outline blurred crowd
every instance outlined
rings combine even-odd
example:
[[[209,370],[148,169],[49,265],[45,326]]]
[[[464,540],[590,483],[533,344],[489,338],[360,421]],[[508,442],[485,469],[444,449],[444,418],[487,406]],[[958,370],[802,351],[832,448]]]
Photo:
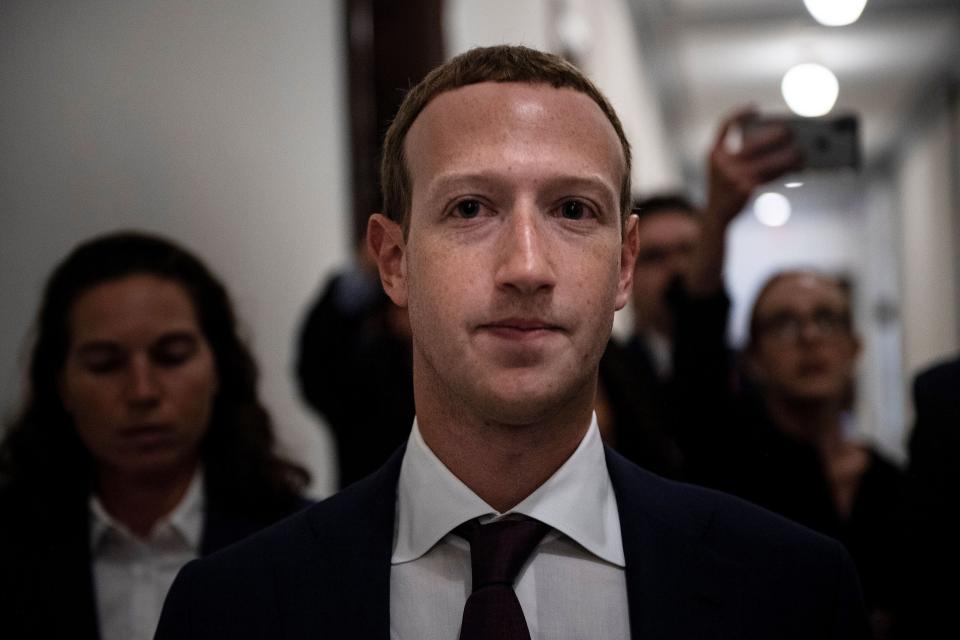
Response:
[[[66,256],[49,277],[37,316],[22,407],[4,432],[0,455],[0,604],[8,637],[151,638],[168,588],[183,563],[230,544],[304,507],[308,473],[275,453],[273,424],[257,395],[257,366],[239,335],[228,292],[200,259],[165,238],[134,232],[120,232],[87,240]],[[952,627],[950,582],[956,566],[957,526],[952,511],[960,499],[960,359],[935,365],[914,379],[915,415],[905,468],[848,432],[861,346],[852,312],[850,285],[839,275],[803,268],[776,273],[762,286],[751,307],[747,345],[738,352],[727,343],[730,302],[723,281],[728,229],[759,186],[801,168],[803,159],[784,127],[757,129],[734,152],[729,135],[755,114],[746,109],[723,120],[709,153],[705,203],[695,205],[684,193],[649,194],[635,202],[640,244],[632,291],[633,325],[627,340],[612,339],[602,359],[596,417],[606,444],[658,475],[731,493],[842,542],[856,562],[876,638],[936,638]],[[410,331],[406,316],[384,293],[364,241],[352,266],[332,276],[304,316],[296,371],[300,392],[334,434],[341,487],[371,474],[408,438],[414,416]]]

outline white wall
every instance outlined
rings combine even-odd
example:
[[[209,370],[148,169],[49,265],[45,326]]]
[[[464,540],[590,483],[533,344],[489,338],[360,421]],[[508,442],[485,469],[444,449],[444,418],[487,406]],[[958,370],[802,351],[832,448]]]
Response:
[[[261,388],[287,450],[312,468],[315,495],[328,494],[335,485],[331,437],[300,405],[291,374],[294,335],[304,309],[325,272],[348,257],[346,132],[340,3],[333,0],[267,0],[226,3],[198,3],[187,0],[76,0],[67,4],[9,0],[0,5],[0,215],[0,293],[4,302],[0,338],[0,400],[7,416],[20,392],[27,333],[45,276],[74,244],[97,233],[124,227],[158,231],[196,250],[223,279],[232,292],[263,372]]]
[[[480,2],[473,0],[446,0],[444,10],[445,45],[448,59],[474,47],[501,44],[518,44],[541,50],[550,50],[551,36],[550,2],[546,0],[484,0]]]
[[[901,257],[900,229],[901,215],[897,193],[888,174],[876,175],[867,188],[863,211],[864,226],[859,237],[865,246],[863,267],[855,296],[855,318],[863,341],[856,409],[861,427],[889,455],[901,462],[905,459],[904,429],[907,424],[906,407],[908,403],[903,378],[903,338],[900,271]]]
[[[904,336],[904,370],[906,383],[919,370],[933,361],[954,354],[960,345],[958,331],[960,320],[957,307],[960,289],[956,267],[956,256],[958,251],[957,206],[954,202],[958,178],[952,145],[957,144],[952,120],[957,116],[944,104],[934,112],[933,120],[921,128],[902,153],[897,175],[902,215],[902,273]]]

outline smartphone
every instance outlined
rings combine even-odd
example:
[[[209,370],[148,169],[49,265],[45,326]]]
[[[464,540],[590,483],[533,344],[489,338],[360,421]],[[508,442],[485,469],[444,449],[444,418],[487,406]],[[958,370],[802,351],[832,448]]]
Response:
[[[852,114],[846,114],[830,117],[814,118],[761,115],[744,122],[742,135],[746,138],[750,136],[751,132],[771,124],[786,126],[791,132],[794,144],[799,148],[804,158],[804,169],[814,170],[859,169],[861,165],[858,117]]]

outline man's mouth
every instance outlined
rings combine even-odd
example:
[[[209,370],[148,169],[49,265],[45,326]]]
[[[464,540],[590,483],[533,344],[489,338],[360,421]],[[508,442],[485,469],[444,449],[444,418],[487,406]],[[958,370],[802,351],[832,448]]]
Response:
[[[501,338],[515,340],[521,340],[534,339],[563,332],[563,327],[542,319],[534,318],[511,317],[498,320],[480,325],[480,330]]]

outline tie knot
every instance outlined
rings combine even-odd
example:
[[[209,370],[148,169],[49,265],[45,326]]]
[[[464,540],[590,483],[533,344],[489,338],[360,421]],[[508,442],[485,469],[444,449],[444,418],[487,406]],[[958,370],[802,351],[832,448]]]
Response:
[[[506,519],[482,525],[476,519],[459,526],[454,532],[470,542],[473,591],[494,584],[504,584],[511,587],[523,565],[534,549],[550,529],[548,525],[534,519],[524,517],[516,519]]]

